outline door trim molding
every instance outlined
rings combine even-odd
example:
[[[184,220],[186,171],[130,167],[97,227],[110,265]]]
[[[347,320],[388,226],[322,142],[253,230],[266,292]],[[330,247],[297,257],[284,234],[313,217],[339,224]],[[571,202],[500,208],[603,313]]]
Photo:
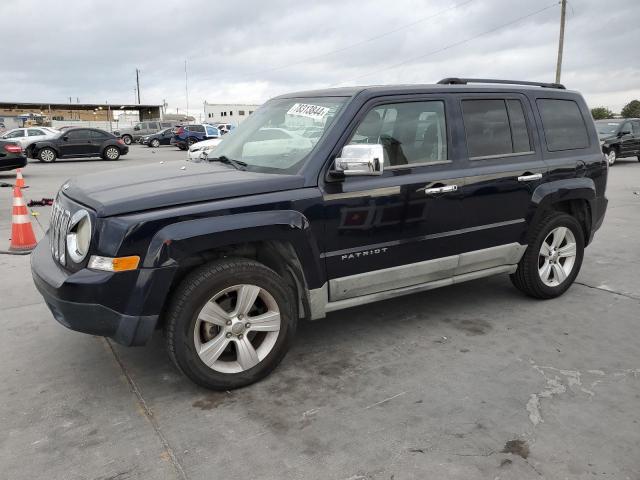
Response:
[[[396,246],[408,243],[416,242],[440,238],[479,231],[487,229],[496,228],[524,223],[525,219],[521,219],[511,220],[471,227],[410,238],[374,244],[365,245],[351,248],[321,253],[319,258],[328,258],[379,248]]]
[[[317,289],[311,289],[308,294],[312,320],[324,318],[328,312],[388,299],[408,294],[415,293],[502,273],[515,273],[517,265],[528,246],[517,243],[513,243],[465,253],[456,256],[448,257],[396,267],[330,280]],[[420,275],[418,271],[424,271],[426,275],[435,273],[438,267],[444,267],[444,276],[451,272],[448,277],[439,278],[432,276],[428,281],[389,289],[383,291],[366,293],[349,297],[347,295],[329,302],[329,285],[334,289],[334,284],[337,280],[339,286],[340,282],[355,281],[354,285],[366,285],[372,283],[372,278],[377,275],[383,275],[382,279],[376,282],[377,288],[381,288],[386,282],[387,287],[394,285],[395,278],[402,278],[402,273],[411,272],[413,279]],[[451,260],[455,258],[455,267],[451,268]],[[359,289],[358,293],[367,291]]]

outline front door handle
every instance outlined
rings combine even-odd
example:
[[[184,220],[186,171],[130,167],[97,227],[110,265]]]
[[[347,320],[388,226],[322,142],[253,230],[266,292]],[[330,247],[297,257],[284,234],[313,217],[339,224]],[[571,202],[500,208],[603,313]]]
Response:
[[[447,186],[429,188],[425,188],[425,194],[428,195],[458,191],[456,190],[458,189],[457,185],[451,185]]]
[[[517,177],[518,182],[526,182],[538,180],[542,178],[543,177],[542,173],[538,173],[534,174],[530,174]]]

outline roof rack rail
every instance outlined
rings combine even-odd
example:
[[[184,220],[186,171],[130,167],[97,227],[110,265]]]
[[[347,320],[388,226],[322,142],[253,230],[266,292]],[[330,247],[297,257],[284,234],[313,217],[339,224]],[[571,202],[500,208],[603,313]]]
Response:
[[[466,78],[462,78],[448,77],[450,78],[445,78],[437,82],[438,84],[455,85],[465,85],[469,83],[501,84],[514,85],[524,85],[537,86],[547,88],[566,89],[565,85],[558,83],[549,83],[525,81],[509,80],[487,79]]]

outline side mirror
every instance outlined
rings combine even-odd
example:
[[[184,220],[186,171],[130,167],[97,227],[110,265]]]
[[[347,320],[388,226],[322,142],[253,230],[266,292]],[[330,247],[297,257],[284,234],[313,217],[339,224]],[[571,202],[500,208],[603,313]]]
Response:
[[[139,126],[135,126],[134,129],[134,131],[139,131],[140,129],[140,127]]]
[[[68,141],[69,140],[69,136],[67,135],[65,135],[61,138],[65,141]]]
[[[384,152],[383,146],[379,144],[354,144],[343,147],[340,157],[335,159],[335,171],[341,173],[346,176],[377,176],[383,174]]]
[[[630,135],[632,133],[629,131],[625,131],[627,130],[619,132],[619,136],[621,137],[626,135]]]

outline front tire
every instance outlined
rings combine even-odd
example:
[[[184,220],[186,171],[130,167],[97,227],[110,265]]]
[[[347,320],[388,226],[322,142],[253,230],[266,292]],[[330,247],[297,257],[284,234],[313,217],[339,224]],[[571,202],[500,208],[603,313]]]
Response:
[[[56,161],[57,157],[56,151],[48,147],[44,148],[40,149],[37,155],[38,160],[45,163],[51,163]]]
[[[127,135],[123,135],[122,138],[123,142],[127,145],[131,145],[132,141],[133,140],[131,136]]]
[[[530,236],[531,240],[523,256],[518,265],[516,272],[510,276],[512,282],[519,290],[532,297],[542,299],[548,299],[560,296],[571,286],[579,272],[582,263],[584,252],[584,235],[581,225],[573,216],[564,213],[554,212],[539,222],[533,229]]]
[[[227,390],[245,386],[264,378],[278,365],[290,347],[295,333],[296,319],[293,297],[282,277],[262,264],[249,259],[222,259],[205,265],[195,270],[184,279],[173,295],[167,313],[165,330],[168,353],[177,367],[188,377],[197,384],[213,390]]]
[[[103,159],[113,161],[118,160],[121,154],[119,149],[117,147],[113,146],[110,146],[106,147],[103,153]]]
[[[160,141],[157,139],[152,139],[149,144],[150,146],[154,148],[158,148],[160,145]]]
[[[605,156],[609,165],[610,166],[614,165],[618,157],[617,151],[615,147],[611,147],[605,154]]]

